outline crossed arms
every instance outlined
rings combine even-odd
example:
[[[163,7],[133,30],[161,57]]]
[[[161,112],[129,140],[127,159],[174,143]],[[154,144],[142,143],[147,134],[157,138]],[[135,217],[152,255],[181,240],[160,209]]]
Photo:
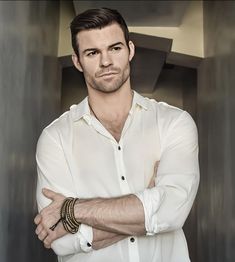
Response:
[[[99,198],[90,200],[80,200],[75,207],[75,218],[81,223],[85,223],[93,228],[93,244],[92,242],[93,249],[97,249],[105,247],[114,243],[130,235],[143,235],[145,232],[143,207],[139,199],[134,195],[128,195],[123,197],[106,199]],[[60,208],[64,200],[64,196],[49,190],[44,190],[44,194],[54,202],[41,211],[40,215],[37,215],[35,219],[36,224],[38,225],[36,231],[40,240],[43,240],[45,247],[50,248],[52,241],[63,236],[67,233],[63,228],[61,222],[54,232],[48,228],[55,223],[60,217]]]
[[[185,220],[191,208],[197,189],[199,180],[197,134],[195,125],[189,115],[184,112],[180,116],[176,123],[168,128],[163,151],[160,161],[154,187],[145,189],[144,191],[137,194],[132,194],[116,198],[112,198],[106,199],[100,198],[79,200],[75,207],[75,217],[81,223],[93,227],[93,234],[92,249],[98,249],[108,246],[130,235],[151,235],[175,230],[182,227]],[[69,190],[73,185],[66,182],[56,188],[51,185],[51,181],[56,182],[55,175],[58,169],[60,170],[64,160],[62,152],[58,143],[49,135],[45,133],[40,139],[37,156],[38,164],[38,203],[41,213],[35,217],[35,222],[37,226],[36,232],[47,248],[53,247],[53,240],[62,241],[66,234],[61,223],[54,232],[49,229],[59,218],[60,208],[65,197],[64,195],[70,196]],[[51,188],[58,192],[63,192],[63,195],[50,191],[44,190],[44,194],[48,199],[41,197],[41,191],[43,187]],[[57,151],[56,158],[50,155],[50,147],[56,147]],[[69,173],[69,170],[63,170],[64,173]],[[47,166],[46,170],[43,166]]]
[[[86,200],[79,200],[75,206],[74,212],[77,221],[83,224],[86,224],[92,227],[93,231],[93,238],[92,245],[93,249],[98,249],[106,247],[115,243],[125,238],[130,235],[144,235],[146,232],[144,222],[144,212],[142,202],[134,195],[130,194],[125,196],[114,198],[105,199],[103,198],[98,198]],[[66,197],[49,189],[43,189],[42,192],[47,198],[52,200],[52,203],[45,207],[35,218],[35,222],[37,225],[36,233],[41,241],[43,241],[46,248],[50,248],[53,241],[66,235],[68,233],[64,230],[61,221],[54,231],[49,229],[60,217],[60,209]],[[153,175],[149,184],[148,188],[152,188],[155,184],[155,178],[158,162],[157,162],[155,166]]]

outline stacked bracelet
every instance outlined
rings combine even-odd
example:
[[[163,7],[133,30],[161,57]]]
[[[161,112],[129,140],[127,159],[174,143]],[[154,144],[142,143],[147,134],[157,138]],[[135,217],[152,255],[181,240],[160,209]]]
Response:
[[[49,229],[54,230],[57,225],[58,225],[61,220],[63,225],[63,226],[65,230],[69,233],[75,234],[78,231],[80,224],[76,219],[74,213],[74,208],[75,204],[78,199],[79,198],[75,198],[69,197],[70,198],[66,198],[61,208],[60,217],[60,219]]]
[[[73,234],[77,232],[80,225],[77,221],[74,214],[74,206],[78,198],[73,198],[69,197],[71,198],[66,198],[62,206],[61,211],[61,219],[65,230],[68,232]]]

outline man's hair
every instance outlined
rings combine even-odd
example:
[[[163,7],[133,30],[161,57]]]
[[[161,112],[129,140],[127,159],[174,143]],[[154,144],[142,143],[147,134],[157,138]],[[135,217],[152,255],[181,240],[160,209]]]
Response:
[[[92,29],[100,29],[111,24],[116,23],[120,26],[124,34],[125,40],[128,47],[129,49],[129,32],[125,21],[119,12],[116,10],[111,9],[107,8],[101,8],[97,9],[90,9],[76,16],[73,20],[70,25],[71,35],[72,46],[76,55],[79,57],[79,48],[77,40],[77,34],[81,31]]]

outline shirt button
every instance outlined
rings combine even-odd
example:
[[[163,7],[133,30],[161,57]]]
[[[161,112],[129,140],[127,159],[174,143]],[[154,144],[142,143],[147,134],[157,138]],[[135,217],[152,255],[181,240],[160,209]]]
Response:
[[[135,242],[135,238],[133,237],[131,237],[130,240],[131,242]]]
[[[123,176],[120,177],[122,178],[120,179],[125,180],[125,177]]]
[[[118,150],[121,150],[121,148],[122,147],[118,146]]]

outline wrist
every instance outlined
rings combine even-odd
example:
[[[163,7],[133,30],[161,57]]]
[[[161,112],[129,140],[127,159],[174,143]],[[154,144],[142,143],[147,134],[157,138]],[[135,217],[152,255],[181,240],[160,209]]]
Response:
[[[75,205],[78,200],[78,198],[75,198],[69,197],[65,199],[61,207],[60,212],[60,218],[54,225],[49,228],[53,231],[54,231],[57,226],[61,221],[64,228],[66,232],[73,234],[77,233],[79,228],[80,224],[75,217],[74,211],[75,209]]]
[[[96,221],[97,223],[96,217],[97,213],[99,213],[103,199],[101,198],[97,198],[95,199],[88,199],[90,200],[84,199],[80,199],[75,203],[74,210],[74,215],[76,219],[79,223],[83,223],[87,225],[94,226],[96,227]]]
[[[83,210],[84,203],[88,201],[87,200],[81,199],[80,199],[77,201],[76,202],[74,206],[74,216],[75,218],[80,224],[83,223],[84,219]]]

